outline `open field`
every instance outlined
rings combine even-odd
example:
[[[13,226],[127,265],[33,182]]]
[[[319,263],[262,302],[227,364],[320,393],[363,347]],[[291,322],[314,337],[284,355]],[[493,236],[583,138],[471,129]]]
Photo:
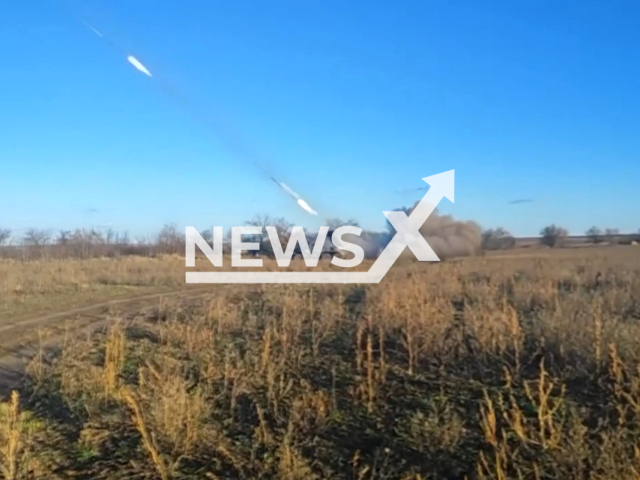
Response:
[[[85,260],[47,260],[26,262],[9,260],[0,260],[0,318],[2,322],[38,312],[59,311],[104,300],[184,287],[184,258],[167,256],[162,258],[126,257],[116,259],[100,258]]]
[[[109,327],[91,335],[73,335],[78,329],[55,332],[53,343],[43,332],[20,390],[0,407],[0,463],[4,478],[180,478],[509,479],[640,479],[640,247],[527,251],[430,264],[397,264],[379,286],[213,286],[185,291],[183,258],[132,259],[0,264],[3,324],[40,318],[34,325],[60,326],[63,320],[77,321],[78,313],[53,317],[49,313],[110,298],[148,295],[156,291],[181,291],[180,296],[154,297],[100,307],[85,324]],[[0,327],[0,344],[10,343],[15,331]],[[50,352],[44,345],[59,345]]]
[[[197,287],[185,284],[185,258],[175,255],[163,255],[156,257],[131,256],[114,258],[103,257],[84,259],[60,259],[25,261],[0,259],[0,327],[19,318],[52,312],[57,312],[111,300],[124,299],[152,293],[173,292],[177,290],[189,290]],[[190,270],[211,270],[211,264],[203,257],[198,258],[196,268]],[[264,258],[264,270],[274,270],[278,268],[274,259]],[[289,269],[307,269],[302,263],[294,261]],[[367,260],[359,268],[368,269],[371,262]],[[325,261],[319,264],[319,268],[324,268],[329,263]],[[227,269],[230,261],[227,259],[225,264]]]

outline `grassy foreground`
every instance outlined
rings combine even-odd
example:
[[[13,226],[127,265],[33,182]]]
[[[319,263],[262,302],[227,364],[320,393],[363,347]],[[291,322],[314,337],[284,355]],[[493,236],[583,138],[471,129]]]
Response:
[[[112,258],[102,257],[83,259],[52,259],[27,261],[0,259],[0,325],[7,320],[12,321],[18,317],[53,311],[59,311],[102,301],[160,292],[165,292],[198,287],[185,284],[185,258],[177,255],[161,255],[156,257],[129,256]],[[198,257],[194,271],[209,271],[214,267],[203,257]],[[274,259],[264,258],[263,269],[270,270],[279,269]],[[287,270],[306,270],[304,264],[300,261],[294,261]],[[316,269],[336,268],[327,261],[322,261]],[[368,269],[372,261],[366,260],[358,269]],[[224,270],[230,270],[231,259],[226,257]]]
[[[58,311],[87,303],[124,296],[184,287],[184,259],[176,256],[167,256],[159,258],[134,257],[59,260],[21,261],[0,259],[0,319],[5,320],[36,312]]]
[[[151,315],[113,323],[109,331],[89,339],[70,339],[55,357],[38,356],[29,367],[29,385],[0,406],[0,462],[3,478],[205,479],[209,478],[354,479],[640,479],[640,249],[627,248],[552,253],[539,257],[476,259],[432,265],[398,266],[377,286],[250,286],[219,290],[197,305],[165,304]]]

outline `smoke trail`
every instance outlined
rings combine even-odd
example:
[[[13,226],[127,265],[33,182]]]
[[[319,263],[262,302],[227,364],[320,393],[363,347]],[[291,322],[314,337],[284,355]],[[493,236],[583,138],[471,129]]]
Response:
[[[255,152],[250,148],[245,140],[241,139],[239,135],[220,122],[215,121],[197,108],[192,102],[179,92],[176,88],[156,77],[153,77],[145,65],[138,59],[134,56],[127,53],[125,49],[118,45],[113,41],[84,20],[79,20],[81,24],[91,31],[120,56],[124,58],[139,71],[152,78],[160,90],[179,107],[180,107],[190,115],[194,121],[207,125],[225,145],[225,146],[235,154],[246,159],[250,158],[254,166],[258,167],[260,171],[272,178],[266,168],[257,161]]]
[[[83,24],[94,33],[101,38],[103,38],[103,35],[96,29],[90,25],[86,22],[85,21],[81,21],[82,25]]]
[[[310,207],[308,203],[303,199],[293,190],[289,186],[284,183],[279,181],[272,177],[270,178],[286,192],[295,199],[298,205],[309,214],[316,216],[319,214]]]
[[[307,202],[285,185],[274,178],[272,173],[258,160],[259,157],[254,149],[249,146],[248,142],[237,133],[221,122],[215,120],[200,110],[187,98],[179,93],[177,89],[171,85],[152,75],[148,68],[136,57],[127,53],[124,49],[84,20],[73,14],[69,15],[98,37],[120,56],[124,56],[129,63],[140,72],[153,79],[158,87],[176,106],[180,107],[191,116],[193,120],[207,126],[211,132],[215,132],[216,136],[224,145],[226,149],[237,157],[253,164],[264,176],[273,180],[288,193],[296,199],[297,205],[311,215],[317,216],[318,214]]]

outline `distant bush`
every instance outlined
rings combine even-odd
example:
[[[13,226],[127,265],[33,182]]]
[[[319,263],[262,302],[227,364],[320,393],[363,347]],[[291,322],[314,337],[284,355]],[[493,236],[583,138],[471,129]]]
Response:
[[[602,232],[598,227],[593,226],[586,232],[586,236],[588,237],[590,243],[597,244],[602,243],[604,240]]]
[[[544,245],[551,247],[556,247],[561,246],[564,241],[568,235],[568,231],[564,229],[553,224],[542,229],[540,233],[541,237],[540,241]]]
[[[514,248],[516,244],[515,238],[507,231],[501,227],[497,227],[499,228],[486,230],[482,235],[482,239],[481,248],[484,250],[504,250]]]
[[[605,230],[605,235],[608,242],[612,244],[616,244],[620,242],[619,234],[619,230],[614,228],[609,228]]]

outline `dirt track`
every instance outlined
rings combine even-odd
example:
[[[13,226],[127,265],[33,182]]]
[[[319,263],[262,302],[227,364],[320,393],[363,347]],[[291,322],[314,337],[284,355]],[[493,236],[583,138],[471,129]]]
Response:
[[[24,379],[25,368],[40,348],[51,350],[61,345],[69,334],[77,335],[86,334],[104,327],[109,320],[109,313],[115,309],[120,317],[130,318],[142,312],[156,308],[160,299],[166,297],[178,297],[185,302],[206,296],[211,290],[211,286],[205,287],[142,295],[97,303],[64,311],[22,319],[14,323],[0,326],[0,395],[6,396],[12,389],[19,389]],[[49,334],[41,340],[38,332],[43,328]]]

